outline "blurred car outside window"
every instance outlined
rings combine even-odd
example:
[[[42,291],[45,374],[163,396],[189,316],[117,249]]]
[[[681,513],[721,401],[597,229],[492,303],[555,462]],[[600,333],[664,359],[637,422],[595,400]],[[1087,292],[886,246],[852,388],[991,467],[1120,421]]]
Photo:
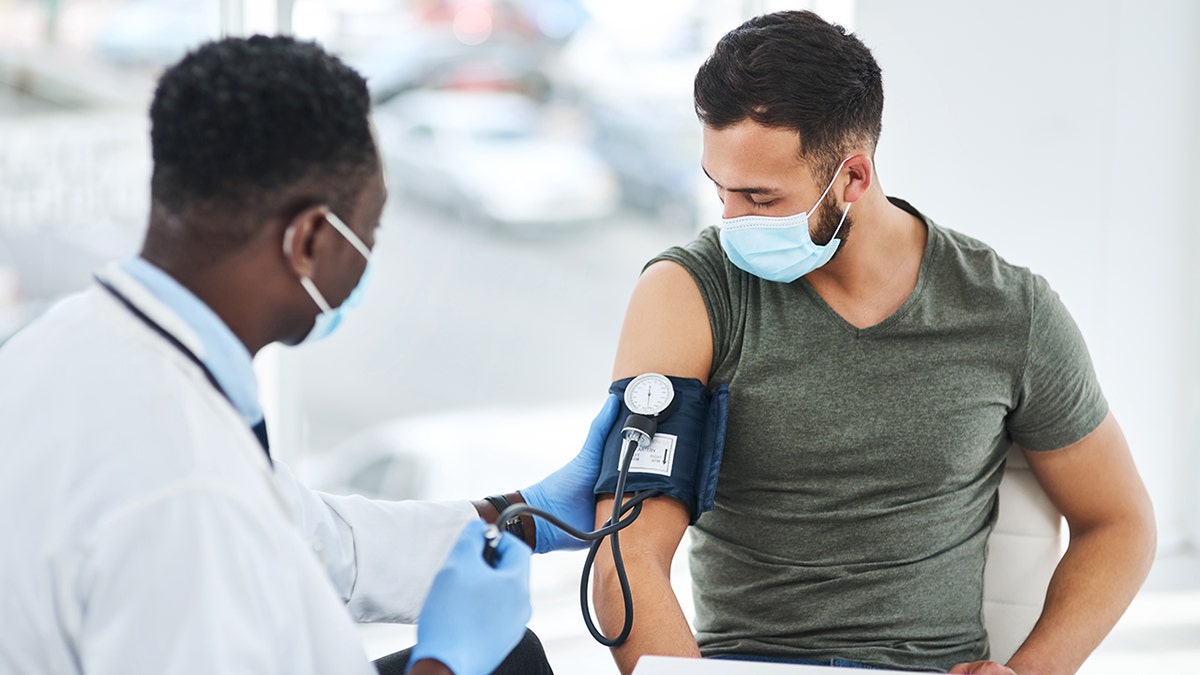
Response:
[[[614,171],[581,140],[551,133],[545,112],[538,103],[520,94],[507,92],[447,90],[416,90],[394,97],[376,108],[376,122],[392,185],[409,197],[469,222],[511,229],[553,229],[593,223],[614,215],[620,203]]]

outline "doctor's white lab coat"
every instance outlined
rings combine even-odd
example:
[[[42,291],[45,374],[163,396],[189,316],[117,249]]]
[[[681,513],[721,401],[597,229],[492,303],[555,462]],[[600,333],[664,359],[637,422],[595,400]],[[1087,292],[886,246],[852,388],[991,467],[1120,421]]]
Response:
[[[195,364],[105,290],[96,285],[58,305],[0,349],[0,673],[288,673],[373,673],[353,624],[357,621],[414,622],[429,586],[464,523],[477,516],[469,503],[381,502],[316,493],[300,485],[284,465],[271,466],[251,430]],[[120,269],[108,268],[103,277],[151,319],[198,355],[201,344],[181,320]]]

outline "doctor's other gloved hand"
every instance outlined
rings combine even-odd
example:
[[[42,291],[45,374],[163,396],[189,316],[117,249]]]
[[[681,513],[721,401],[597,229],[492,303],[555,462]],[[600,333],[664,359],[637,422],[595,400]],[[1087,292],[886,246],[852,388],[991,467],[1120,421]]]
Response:
[[[495,670],[523,638],[531,613],[529,584],[531,550],[512,535],[504,532],[498,547],[499,558],[494,569],[483,558],[485,523],[472,520],[462,531],[446,562],[436,576],[418,619],[417,640],[410,657],[410,667],[423,659],[432,659],[443,663],[456,675],[484,675]]]
[[[553,514],[579,530],[592,531],[595,524],[595,502],[594,489],[599,475],[605,440],[620,411],[620,400],[618,396],[610,394],[598,416],[592,421],[587,437],[579,454],[567,464],[537,484],[519,491],[529,505]],[[543,521],[535,525],[536,553],[586,548],[590,543],[577,540],[550,524]]]

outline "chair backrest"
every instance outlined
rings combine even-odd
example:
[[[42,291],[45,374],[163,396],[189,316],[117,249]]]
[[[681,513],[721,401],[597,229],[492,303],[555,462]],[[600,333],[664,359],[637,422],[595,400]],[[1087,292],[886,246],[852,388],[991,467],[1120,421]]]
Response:
[[[1062,554],[1062,517],[1042,490],[1029,468],[1022,452],[1014,448],[1009,453],[999,489],[999,510],[997,522],[989,539],[984,576],[984,623],[989,635],[991,659],[1001,663],[1006,662],[1026,638],[1040,615],[1049,581]]]

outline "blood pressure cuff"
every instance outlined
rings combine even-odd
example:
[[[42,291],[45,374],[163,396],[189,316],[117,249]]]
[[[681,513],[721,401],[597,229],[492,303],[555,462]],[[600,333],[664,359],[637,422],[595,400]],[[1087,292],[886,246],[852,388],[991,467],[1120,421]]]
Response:
[[[698,379],[669,377],[674,389],[676,407],[666,420],[660,422],[649,448],[636,450],[625,485],[626,494],[649,490],[657,490],[684,503],[690,509],[690,521],[693,525],[701,514],[713,508],[718,474],[722,457],[728,407],[728,384],[723,384],[711,393]],[[631,411],[624,405],[624,392],[632,377],[613,382],[609,391],[622,399],[621,411],[609,432],[605,444],[600,474],[594,490],[597,495],[615,493],[618,477],[623,441],[621,432]]]

